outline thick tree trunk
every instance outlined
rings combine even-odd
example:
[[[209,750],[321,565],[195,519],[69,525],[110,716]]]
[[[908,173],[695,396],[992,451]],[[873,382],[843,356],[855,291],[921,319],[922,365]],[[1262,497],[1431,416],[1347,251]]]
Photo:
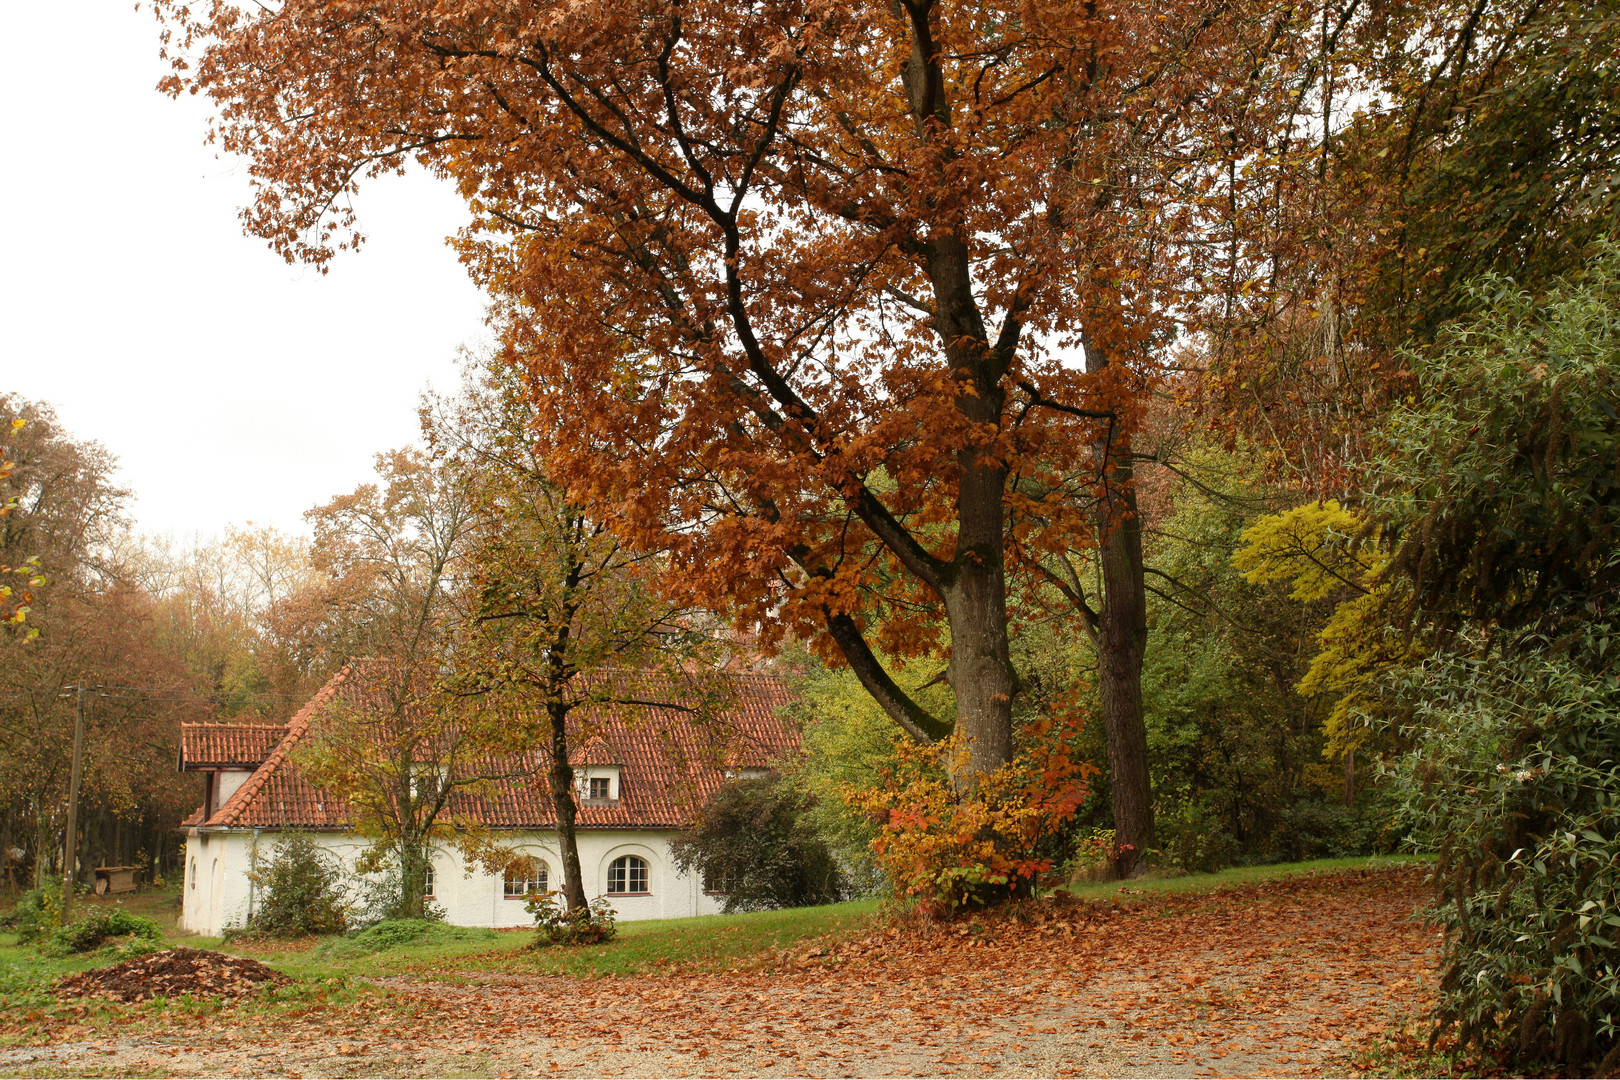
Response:
[[[995,490],[974,493],[964,490],[964,503],[971,497],[994,502],[994,528],[979,527],[986,535],[970,546],[975,556],[961,562],[954,579],[945,589],[945,605],[951,634],[950,681],[956,700],[956,733],[963,739],[968,759],[952,772],[958,788],[971,788],[980,777],[1003,766],[1012,758],[1011,713],[1016,681],[1009,650],[1005,580],[1001,544],[1001,475],[983,484],[995,483]],[[963,533],[968,534],[970,514],[963,513]]]
[[[400,845],[401,869],[401,897],[398,918],[423,918],[426,908],[427,897],[426,893],[429,859],[420,838],[408,838]]]
[[[554,810],[562,861],[563,891],[568,911],[572,913],[586,910],[589,904],[584,891],[576,834],[577,805],[574,784],[574,772],[570,764],[566,726],[568,707],[554,702],[550,707],[552,769],[549,774],[549,788]]]
[[[1005,576],[1006,467],[995,454],[987,454],[979,443],[986,431],[1002,426],[1006,395],[1000,383],[1004,360],[994,357],[974,294],[967,246],[956,232],[944,232],[930,239],[928,267],[935,304],[934,326],[960,389],[953,404],[971,425],[967,444],[957,454],[959,470],[957,505],[958,531],[953,561],[939,578],[951,636],[950,680],[956,699],[956,732],[966,744],[968,760],[953,772],[953,784],[964,790],[1012,760],[1012,701],[1018,682],[1010,657]],[[943,109],[943,90],[927,81],[938,77],[938,69],[929,63],[927,78],[914,77],[913,102],[920,121],[929,113],[918,102],[935,96]],[[914,53],[913,64],[921,67],[924,50]]]

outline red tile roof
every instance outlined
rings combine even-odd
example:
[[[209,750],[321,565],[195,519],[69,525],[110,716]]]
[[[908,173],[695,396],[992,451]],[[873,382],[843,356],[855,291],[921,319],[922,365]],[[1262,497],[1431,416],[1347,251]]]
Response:
[[[729,705],[705,720],[695,720],[692,705],[699,699],[685,678],[626,674],[612,676],[617,695],[639,703],[581,705],[569,722],[593,732],[570,758],[575,765],[620,764],[620,800],[579,806],[578,828],[672,828],[681,826],[722,785],[728,769],[770,765],[796,754],[800,746],[796,728],[776,713],[793,699],[781,677],[765,674],[730,674],[725,677],[735,693]],[[187,821],[209,827],[348,829],[353,822],[343,799],[313,786],[289,756],[310,729],[318,730],[324,712],[334,700],[359,709],[380,703],[375,661],[358,661],[339,672],[288,724],[285,737],[241,788],[205,822]],[[540,748],[472,765],[484,774],[504,774],[480,794],[465,788],[452,796],[446,811],[501,829],[550,829],[554,820],[545,785],[550,753]],[[512,719],[538,724],[538,707],[528,707]]]
[[[617,754],[600,736],[592,735],[578,750],[571,748],[567,756],[571,764],[576,766],[591,765],[617,765],[622,764]]]
[[[187,770],[225,768],[256,768],[268,759],[287,733],[286,725],[212,723],[181,723],[181,768]]]

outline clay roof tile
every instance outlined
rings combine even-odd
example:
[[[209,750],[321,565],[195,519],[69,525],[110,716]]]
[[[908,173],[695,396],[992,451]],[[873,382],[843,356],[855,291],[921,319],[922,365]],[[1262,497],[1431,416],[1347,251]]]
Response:
[[[622,679],[635,692],[618,695],[637,704],[592,703],[577,709],[578,726],[591,732],[569,758],[577,765],[616,764],[622,767],[619,800],[580,806],[577,824],[581,828],[679,828],[725,781],[725,772],[738,766],[775,764],[799,752],[798,731],[777,712],[793,699],[781,677],[765,674],[726,675],[734,694],[705,721],[697,720],[692,689],[682,677],[621,673],[609,678]],[[351,828],[349,809],[342,799],[320,789],[303,776],[289,755],[336,698],[358,707],[380,704],[378,681],[365,676],[372,662],[358,661],[342,669],[289,723],[283,740],[238,791],[206,822],[204,827]],[[540,748],[469,764],[480,774],[502,776],[492,783],[459,791],[450,800],[447,812],[502,829],[549,829],[554,821],[546,785],[550,754]]]
[[[227,768],[255,768],[266,761],[288,732],[285,725],[237,723],[181,723],[181,770]]]

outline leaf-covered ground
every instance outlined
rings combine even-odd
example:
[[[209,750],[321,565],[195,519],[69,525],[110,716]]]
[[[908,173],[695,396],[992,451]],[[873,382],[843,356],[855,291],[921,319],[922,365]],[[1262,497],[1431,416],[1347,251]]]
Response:
[[[881,925],[861,936],[760,958],[736,971],[592,978],[526,973],[518,962],[387,978],[386,992],[275,1011],[230,1009],[192,1017],[176,1011],[131,1029],[59,1027],[46,1044],[0,1051],[0,1074],[214,1075],[1043,1076],[1333,1075],[1351,1071],[1351,1056],[1404,1014],[1421,1011],[1434,961],[1435,934],[1412,916],[1424,895],[1421,868],[1395,868],[1293,878],[1213,893],[1149,896],[1125,892],[1113,903],[1041,904],[1024,920],[1000,918],[944,925]]]

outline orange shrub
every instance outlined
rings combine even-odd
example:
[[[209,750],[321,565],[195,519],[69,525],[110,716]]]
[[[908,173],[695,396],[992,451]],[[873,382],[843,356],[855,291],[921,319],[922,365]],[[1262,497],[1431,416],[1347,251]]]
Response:
[[[926,897],[951,907],[982,906],[1032,891],[1040,874],[1051,868],[1051,860],[1041,855],[1042,842],[1054,836],[1085,800],[1096,766],[1072,760],[1069,753],[1084,719],[1066,722],[1043,719],[1023,731],[1024,747],[1013,762],[985,776],[970,790],[957,790],[948,777],[966,757],[966,748],[956,736],[926,746],[901,740],[894,765],[884,772],[881,785],[873,789],[844,785],[840,797],[880,823],[880,834],[871,847],[893,882],[897,895]]]

